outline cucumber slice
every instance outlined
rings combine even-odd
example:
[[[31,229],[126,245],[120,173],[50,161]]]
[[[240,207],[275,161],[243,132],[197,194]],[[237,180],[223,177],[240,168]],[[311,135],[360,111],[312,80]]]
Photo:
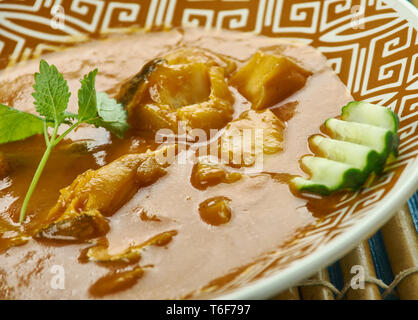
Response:
[[[354,143],[326,138],[319,135],[315,135],[310,140],[313,147],[318,150],[321,156],[328,159],[348,164],[363,171],[366,175],[378,168],[384,165],[382,157],[374,150],[370,147]]]
[[[345,141],[370,147],[377,152],[383,157],[387,157],[392,152],[397,149],[398,141],[398,137],[392,131],[371,125],[353,122],[348,122],[332,118],[325,121],[325,127],[328,131],[331,137],[335,139]]]
[[[398,118],[391,110],[365,102],[351,102],[342,109],[341,121],[332,117],[325,122],[325,128],[331,138],[327,138],[320,135],[313,136],[310,140],[311,147],[318,156],[307,156],[301,159],[302,168],[311,175],[310,180],[299,177],[292,178],[292,184],[300,191],[307,191],[326,195],[339,190],[356,190],[366,183],[371,175],[380,174],[383,170],[387,161],[397,155],[399,142],[397,131],[399,124]]]
[[[301,191],[308,191],[327,195],[336,190],[345,189],[353,190],[364,184],[367,178],[363,171],[350,165],[340,162],[313,156],[307,156],[302,159],[302,164],[311,174],[310,180],[302,179],[304,178],[297,177],[292,180],[295,186]]]
[[[341,119],[345,121],[361,123],[367,124],[386,129],[390,130],[394,133],[396,133],[398,129],[399,125],[399,121],[397,115],[389,109],[380,106],[365,102],[361,101],[354,101],[349,103],[342,108],[342,112]]]

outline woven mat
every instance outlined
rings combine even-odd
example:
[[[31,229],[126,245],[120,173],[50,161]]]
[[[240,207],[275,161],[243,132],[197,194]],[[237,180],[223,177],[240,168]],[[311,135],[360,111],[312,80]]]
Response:
[[[297,287],[291,288],[275,298],[280,300],[285,299],[325,300],[344,299],[378,300],[382,299],[389,300],[418,300],[418,192],[413,196],[382,229],[366,241],[362,242],[358,247],[343,258],[320,272],[313,277],[303,282]]]

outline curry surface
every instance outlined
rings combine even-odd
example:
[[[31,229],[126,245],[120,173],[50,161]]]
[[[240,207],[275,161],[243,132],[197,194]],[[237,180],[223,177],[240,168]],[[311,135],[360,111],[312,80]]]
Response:
[[[234,32],[207,32],[197,29],[176,29],[171,31],[129,34],[114,36],[98,41],[94,41],[45,57],[49,63],[55,64],[68,81],[71,92],[70,108],[76,112],[76,94],[81,76],[98,67],[97,89],[115,95],[124,81],[136,74],[147,61],[183,46],[204,48],[231,58],[240,66],[258,50],[291,57],[312,74],[302,89],[270,109],[286,123],[283,151],[265,157],[263,173],[247,176],[233,183],[223,183],[203,189],[194,188],[190,180],[193,164],[172,164],[166,175],[155,183],[138,191],[125,205],[109,218],[110,230],[105,239],[110,253],[120,252],[131,246],[145,243],[157,235],[169,232],[170,239],[157,245],[149,246],[142,251],[138,269],[132,268],[124,270],[127,281],[117,292],[106,294],[105,298],[132,299],[170,299],[183,297],[216,279],[224,277],[241,266],[249,264],[262,254],[279,248],[306,226],[311,224],[332,209],[332,198],[310,201],[292,194],[287,183],[287,177],[296,174],[303,175],[298,160],[310,151],[307,144],[309,136],[319,132],[320,125],[328,118],[339,114],[341,107],[351,100],[350,93],[327,65],[325,58],[312,48],[296,42]],[[96,169],[127,153],[139,153],[156,147],[152,136],[132,131],[121,141],[102,128],[83,127],[72,133],[55,149],[30,203],[27,220],[22,228],[18,223],[18,215],[23,198],[44,149],[44,137],[38,136],[23,141],[0,146],[0,150],[10,161],[11,173],[0,181],[0,290],[0,298],[50,299],[55,298],[81,299],[98,297],[118,270],[116,266],[87,262],[82,256],[90,244],[65,244],[52,242],[39,242],[29,238],[20,246],[10,246],[16,236],[23,233],[29,234],[43,223],[49,210],[57,201],[60,189],[69,185],[80,174],[89,169]],[[0,77],[0,102],[25,111],[34,112],[32,93],[33,73],[37,71],[38,61],[32,61],[3,72]],[[228,199],[228,222],[219,224],[205,222],[198,211],[203,202],[212,199]],[[234,119],[252,106],[233,88],[229,88],[234,96]],[[54,269],[55,265],[62,266],[65,273],[65,289],[53,289]]]

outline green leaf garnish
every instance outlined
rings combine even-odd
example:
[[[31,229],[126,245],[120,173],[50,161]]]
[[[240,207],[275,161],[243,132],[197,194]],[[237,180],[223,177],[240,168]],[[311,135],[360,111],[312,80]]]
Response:
[[[117,136],[121,138],[129,127],[127,120],[127,114],[123,106],[114,99],[110,98],[106,93],[100,92],[97,95],[97,110],[99,118],[91,123],[105,128],[112,132]]]
[[[0,104],[0,144],[22,140],[27,138],[36,134],[41,134],[44,129],[44,120],[38,116],[23,112],[17,110],[4,105]]]
[[[95,78],[97,74],[97,68],[87,75],[80,81],[82,85],[78,92],[78,100],[79,106],[77,118],[81,121],[90,120],[93,118],[97,117],[97,105],[95,85]]]
[[[78,115],[75,117],[80,121],[93,124],[97,127],[103,127],[114,133],[117,137],[122,138],[124,134],[129,127],[127,123],[127,114],[123,106],[114,99],[110,98],[105,92],[96,92],[95,87],[95,78],[97,74],[97,69],[92,71],[81,80],[82,85],[78,93],[79,105]]]
[[[81,87],[78,92],[78,113],[74,114],[66,111],[71,93],[70,94],[67,82],[54,65],[49,65],[45,60],[41,60],[39,73],[35,73],[35,80],[33,97],[35,98],[35,106],[39,116],[17,110],[0,104],[0,144],[21,140],[37,134],[43,133],[47,147],[35,173],[24,200],[20,214],[20,223],[25,220],[28,204],[51,153],[53,148],[72,131],[83,123],[92,124],[98,127],[103,127],[110,131],[121,139],[129,127],[127,120],[127,114],[122,105],[113,100],[105,93],[97,93],[95,87],[95,79],[98,71],[95,69],[81,79]],[[69,125],[68,129],[58,136],[58,129],[62,124]],[[53,127],[52,134],[48,131],[48,127]]]
[[[35,99],[34,103],[39,114],[49,120],[53,120],[57,123],[61,123],[65,119],[64,113],[68,105],[70,94],[67,82],[63,77],[63,75],[58,72],[57,68],[53,65],[49,66],[45,60],[41,60],[40,65],[40,72],[35,74],[34,94],[32,94]]]

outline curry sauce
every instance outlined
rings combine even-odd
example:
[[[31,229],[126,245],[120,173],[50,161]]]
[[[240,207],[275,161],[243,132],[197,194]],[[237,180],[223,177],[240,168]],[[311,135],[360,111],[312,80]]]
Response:
[[[131,128],[122,140],[102,128],[84,126],[71,133],[54,150],[29,205],[28,218],[21,227],[18,215],[28,186],[44,150],[44,137],[38,136],[0,146],[0,298],[73,299],[104,298],[117,299],[170,299],[181,298],[253,261],[266,252],[278,250],[303,228],[312,224],[335,205],[331,198],[304,198],[289,188],[288,181],[293,175],[303,175],[298,159],[309,152],[308,138],[318,132],[324,120],[339,113],[340,107],[352,99],[348,91],[326,62],[325,58],[312,47],[293,41],[236,32],[209,32],[198,29],[175,29],[167,31],[124,34],[87,42],[61,52],[49,54],[43,58],[63,72],[72,93],[77,91],[82,75],[95,68],[99,69],[96,84],[98,91],[104,91],[123,102],[128,112]],[[181,158],[196,153],[196,145],[207,147],[219,144],[221,155],[224,147],[219,139],[226,132],[238,132],[245,127],[256,127],[264,130],[262,171],[248,173],[238,165],[213,165],[209,158],[160,166],[154,162],[162,144],[154,139],[156,131],[169,127],[178,136],[179,120],[186,124],[186,133],[200,127],[205,132],[219,128],[218,134],[206,141],[176,142],[176,157]],[[0,76],[0,102],[28,112],[34,112],[32,93],[33,73],[37,71],[38,61],[30,61],[2,72]],[[272,57],[258,76],[262,80],[249,87],[244,80],[264,56]],[[65,276],[65,287],[57,289],[51,286],[53,266],[62,266]],[[75,94],[70,97],[70,110],[77,111]],[[276,83],[282,87],[293,84],[295,89],[277,90]],[[283,65],[282,70],[268,71],[278,63]],[[283,80],[283,74],[294,74],[288,81]],[[174,84],[170,77],[180,80]],[[103,194],[95,198],[99,189]],[[227,159],[232,153],[225,151]]]

